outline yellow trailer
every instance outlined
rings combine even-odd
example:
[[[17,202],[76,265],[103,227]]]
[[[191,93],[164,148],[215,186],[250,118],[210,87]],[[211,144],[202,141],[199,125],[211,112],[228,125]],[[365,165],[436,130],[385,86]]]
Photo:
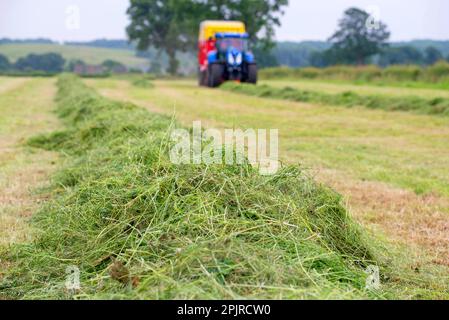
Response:
[[[206,41],[210,39],[215,39],[215,35],[218,33],[236,33],[241,34],[246,33],[246,28],[244,23],[239,21],[217,21],[209,20],[201,23],[199,37],[199,41]]]

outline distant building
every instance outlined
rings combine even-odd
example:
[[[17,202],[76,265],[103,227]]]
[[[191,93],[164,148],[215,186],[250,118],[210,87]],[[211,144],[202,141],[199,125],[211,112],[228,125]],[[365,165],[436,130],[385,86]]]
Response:
[[[117,65],[115,66],[111,69],[111,71],[112,73],[119,74],[127,73],[128,71],[127,67],[123,65]]]
[[[101,75],[106,73],[104,67],[100,65],[92,65],[78,64],[74,66],[74,73],[78,74],[79,75]]]

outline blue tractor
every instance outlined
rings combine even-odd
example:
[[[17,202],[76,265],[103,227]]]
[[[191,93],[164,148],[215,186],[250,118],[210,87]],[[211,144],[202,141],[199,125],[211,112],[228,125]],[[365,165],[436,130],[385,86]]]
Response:
[[[210,51],[207,55],[208,66],[207,73],[207,86],[212,87],[216,87],[229,80],[247,83],[256,84],[258,71],[254,56],[249,50],[248,45],[248,33],[217,33],[215,36],[216,40],[215,45],[216,50]]]

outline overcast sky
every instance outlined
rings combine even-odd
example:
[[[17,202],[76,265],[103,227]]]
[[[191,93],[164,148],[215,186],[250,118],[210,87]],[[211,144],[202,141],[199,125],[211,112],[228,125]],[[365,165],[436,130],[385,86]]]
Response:
[[[355,6],[372,11],[377,11],[382,21],[386,22],[392,32],[392,41],[419,39],[449,40],[449,0],[290,0],[290,4],[282,20],[283,24],[277,31],[277,39],[297,41],[304,40],[325,40],[332,34],[343,11],[349,7]],[[0,0],[0,37],[19,38],[31,38],[42,37],[60,41],[81,41],[102,38],[118,39],[126,37],[125,28],[128,23],[126,12],[129,0]]]

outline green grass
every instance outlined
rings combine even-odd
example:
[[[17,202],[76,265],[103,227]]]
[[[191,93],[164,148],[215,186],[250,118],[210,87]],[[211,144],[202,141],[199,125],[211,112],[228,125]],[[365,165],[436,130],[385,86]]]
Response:
[[[438,97],[449,98],[449,86],[439,88],[436,84],[432,84],[420,87],[414,83],[415,86],[407,86],[406,83],[401,83],[401,86],[397,85],[384,85],[362,82],[347,82],[327,80],[326,81],[309,79],[281,79],[279,80],[261,80],[259,84],[272,86],[280,88],[291,87],[295,89],[311,91],[317,91],[330,94],[337,94],[351,91],[361,95],[377,95],[398,97],[415,96],[432,99]]]
[[[65,123],[66,130],[34,138],[28,143],[33,146],[58,151],[67,158],[64,167],[52,180],[51,199],[34,218],[33,226],[40,231],[33,243],[12,247],[0,253],[1,262],[11,262],[10,270],[0,272],[0,297],[15,298],[154,298],[158,299],[181,298],[334,298],[338,299],[371,298],[449,298],[444,271],[441,275],[422,266],[417,274],[405,248],[400,252],[385,248],[351,221],[339,195],[309,178],[300,167],[290,165],[274,177],[261,177],[249,166],[212,167],[174,166],[167,160],[167,133],[174,124],[170,118],[153,114],[128,103],[115,103],[101,97],[72,77],[64,77],[59,80],[58,114]],[[165,86],[169,83],[182,102],[183,115],[197,117],[199,112],[213,112],[217,121],[234,118],[248,125],[250,113],[256,127],[262,127],[277,118],[267,111],[292,113],[296,104],[243,96],[215,90],[195,89],[185,82],[154,82],[155,89],[135,87],[131,82],[106,79],[85,81],[106,88],[113,84],[115,93],[120,91],[124,82],[133,96],[172,110],[173,102],[167,94]],[[382,292],[372,292],[364,289],[364,264],[381,264]],[[65,290],[66,268],[69,264],[81,268],[81,290],[72,296]],[[424,116],[404,115],[406,123],[422,124]],[[334,113],[326,115],[337,119],[342,108],[335,108]],[[392,127],[387,131],[404,130],[402,122],[397,120],[399,127]],[[222,112],[219,102],[225,99],[228,112]],[[365,118],[374,111],[360,109],[361,117]],[[428,117],[437,126],[443,119]],[[347,133],[343,127],[338,132],[343,136]],[[345,115],[355,110],[343,109]],[[296,139],[299,132],[290,132]],[[310,108],[309,113],[320,111]],[[322,135],[333,133],[330,129]]]
[[[425,114],[449,116],[449,98],[436,97],[431,99],[427,99],[415,96],[407,96],[399,97],[375,95],[361,95],[352,91],[348,91],[336,94],[330,94],[317,91],[310,91],[289,87],[282,88],[265,85],[261,85],[257,86],[245,84],[238,84],[230,82],[224,84],[221,88],[229,91],[266,98],[272,98],[325,105],[332,105],[349,107],[362,106],[372,109],[380,109],[390,111],[408,111],[420,114]]]
[[[154,86],[149,79],[143,78],[138,78],[133,80],[132,81],[132,85],[137,87],[147,89],[154,88]]]
[[[284,78],[305,79],[311,79],[353,81],[361,81],[367,83],[398,83],[409,82],[434,84],[443,83],[447,86],[449,79],[449,62],[442,60],[433,65],[426,67],[422,67],[418,65],[394,65],[383,68],[374,65],[358,66],[339,65],[322,68],[307,67],[303,68],[295,68],[283,67],[267,68],[260,71],[260,77],[264,79],[280,79]]]
[[[297,82],[303,82],[314,83],[318,85],[325,83],[325,84],[342,85],[353,86],[360,89],[372,89],[380,91],[386,89],[391,92],[396,89],[399,91],[392,93],[397,95],[404,89],[420,89],[428,91],[430,93],[433,91],[447,92],[449,89],[449,81],[444,81],[433,83],[417,81],[405,81],[397,82],[385,80],[370,81],[360,80],[326,79],[315,79],[303,78],[285,77],[264,79],[263,76],[260,80],[261,83],[270,82],[292,82],[293,84]]]
[[[129,67],[147,67],[149,64],[148,60],[141,58],[135,56],[133,51],[113,49],[98,48],[83,46],[76,46],[52,44],[5,44],[0,46],[0,53],[8,57],[12,62],[31,53],[40,54],[52,52],[61,54],[67,61],[72,60],[80,59],[89,64],[99,64],[108,59],[116,60]]]
[[[155,88],[150,90],[132,86],[130,82],[111,79],[84,81],[107,96],[122,101],[131,101],[150,110],[176,116],[184,125],[191,126],[193,121],[201,120],[204,127],[221,128],[278,128],[280,135],[280,157],[287,163],[301,163],[322,178],[321,172],[329,170],[336,175],[323,179],[343,191],[352,191],[344,196],[351,205],[352,212],[367,226],[376,230],[376,236],[384,232],[396,242],[405,243],[413,249],[402,249],[401,254],[393,253],[395,261],[405,265],[398,273],[402,279],[406,270],[413,270],[415,265],[432,265],[433,252],[412,247],[421,240],[415,237],[420,234],[431,248],[441,247],[441,257],[444,257],[444,241],[437,225],[439,216],[442,222],[449,212],[445,199],[449,196],[449,129],[449,117],[422,115],[406,112],[391,112],[360,107],[349,108],[301,103],[277,99],[270,99],[233,93],[228,91],[199,88],[194,81],[153,81]],[[428,270],[414,276],[429,278],[436,288],[441,285],[446,289],[434,289],[438,292],[447,291],[447,269],[443,267],[441,273]],[[403,262],[415,255],[418,259],[413,262]],[[408,286],[413,291],[417,284],[413,283]],[[378,194],[379,190],[384,193],[382,197]]]
[[[420,194],[437,194],[449,197],[449,152],[449,117],[421,115],[408,112],[390,112],[359,107],[351,108],[307,104],[278,99],[267,99],[262,97],[243,95],[222,90],[212,90],[200,88],[192,81],[154,81],[155,89],[151,90],[134,87],[129,82],[110,79],[86,81],[91,85],[110,97],[124,101],[130,101],[155,111],[171,114],[175,113],[184,124],[191,126],[193,120],[202,120],[204,126],[224,128],[280,128],[280,155],[283,160],[296,163],[300,162],[311,168],[329,168],[338,170],[343,176],[352,179],[384,182],[391,186],[413,191]]]
[[[66,298],[68,294],[64,287],[67,266],[74,265],[81,269],[81,290],[75,294],[75,298],[142,298],[159,299],[200,298],[212,299],[221,298],[369,298],[396,297],[392,292],[372,292],[364,288],[366,275],[363,269],[369,264],[380,264],[384,281],[388,284],[391,267],[377,258],[378,247],[365,239],[358,226],[351,221],[338,194],[312,180],[298,166],[287,166],[274,176],[262,177],[249,165],[236,166],[173,165],[168,158],[169,143],[168,134],[175,124],[170,118],[153,114],[130,104],[114,102],[101,97],[72,76],[62,76],[58,84],[58,114],[66,125],[66,130],[33,138],[28,142],[32,146],[59,151],[66,155],[66,165],[54,178],[51,199],[34,218],[34,226],[40,231],[33,243],[13,247],[2,254],[2,261],[11,260],[12,266],[0,283],[0,294],[12,298]]]

